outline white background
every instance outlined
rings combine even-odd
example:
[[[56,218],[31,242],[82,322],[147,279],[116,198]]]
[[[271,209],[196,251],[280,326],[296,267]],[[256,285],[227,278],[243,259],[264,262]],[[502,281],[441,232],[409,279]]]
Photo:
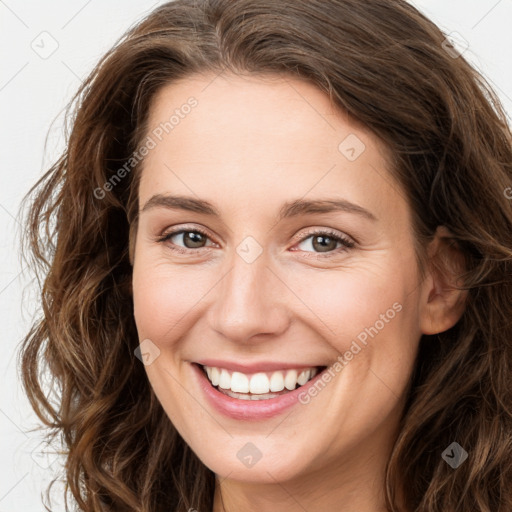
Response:
[[[32,458],[32,451],[39,452],[40,435],[27,431],[37,425],[37,420],[30,408],[20,386],[17,370],[17,348],[35,313],[30,284],[32,276],[22,267],[18,253],[19,224],[18,211],[21,198],[63,148],[62,125],[62,111],[81,82],[97,61],[129,27],[163,1],[125,0],[55,0],[43,2],[15,0],[0,0],[0,141],[0,321],[2,326],[0,369],[0,512],[43,512],[40,495],[55,470],[59,470],[59,460],[53,461],[49,469],[43,468],[54,459]],[[470,44],[464,56],[480,69],[495,88],[510,116],[512,110],[512,0],[420,0],[413,2],[447,33],[455,31]],[[58,49],[47,58],[41,58],[33,48],[39,46],[41,52],[58,45]],[[54,511],[64,510],[57,499]]]

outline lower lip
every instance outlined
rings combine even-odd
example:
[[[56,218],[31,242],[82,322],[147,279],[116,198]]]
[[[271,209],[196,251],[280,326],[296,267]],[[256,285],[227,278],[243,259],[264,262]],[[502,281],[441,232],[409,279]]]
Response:
[[[302,386],[290,392],[271,399],[261,400],[245,400],[233,398],[222,393],[212,386],[206,375],[198,365],[193,363],[192,367],[198,379],[200,386],[213,408],[224,415],[237,420],[246,420],[251,421],[268,419],[276,416],[295,405],[300,403],[298,399],[299,395],[308,390],[322,376],[323,372],[318,373],[315,377]]]

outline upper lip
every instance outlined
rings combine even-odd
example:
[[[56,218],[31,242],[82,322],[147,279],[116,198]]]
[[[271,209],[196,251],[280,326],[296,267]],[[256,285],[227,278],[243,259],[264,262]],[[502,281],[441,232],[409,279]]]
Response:
[[[243,363],[231,361],[214,359],[204,359],[195,362],[198,364],[204,366],[215,367],[238,372],[249,374],[260,372],[268,372],[281,370],[313,368],[326,365],[321,365],[297,363],[284,362],[268,361],[264,361],[248,363]]]

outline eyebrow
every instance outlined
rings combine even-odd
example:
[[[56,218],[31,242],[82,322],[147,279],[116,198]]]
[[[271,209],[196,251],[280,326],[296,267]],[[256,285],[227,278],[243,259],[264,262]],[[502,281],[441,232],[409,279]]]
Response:
[[[299,199],[284,203],[279,212],[278,221],[285,219],[303,215],[319,213],[330,213],[340,211],[359,215],[373,221],[377,220],[376,216],[368,210],[361,206],[344,199],[328,199],[310,200]],[[220,213],[217,208],[208,201],[186,196],[180,196],[157,194],[151,197],[144,205],[140,212],[149,210],[156,207],[161,207],[169,209],[178,209],[217,217],[221,217]]]

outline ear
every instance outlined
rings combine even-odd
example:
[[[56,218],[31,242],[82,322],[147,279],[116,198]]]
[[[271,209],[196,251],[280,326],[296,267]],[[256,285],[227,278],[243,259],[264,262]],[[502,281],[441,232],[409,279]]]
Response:
[[[465,307],[468,291],[459,289],[462,283],[460,277],[466,270],[464,255],[457,244],[449,230],[443,226],[439,226],[427,249],[428,259],[428,271],[422,286],[420,310],[420,326],[422,334],[436,334],[447,330],[456,324],[462,315]]]

